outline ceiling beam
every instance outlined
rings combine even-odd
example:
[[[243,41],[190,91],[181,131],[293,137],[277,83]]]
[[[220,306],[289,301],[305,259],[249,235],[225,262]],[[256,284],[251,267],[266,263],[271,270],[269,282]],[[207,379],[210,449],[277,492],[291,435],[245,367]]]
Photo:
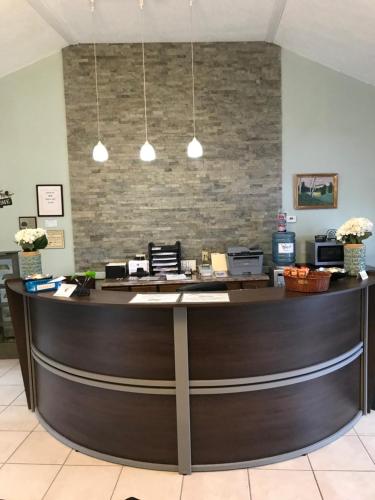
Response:
[[[275,3],[272,14],[270,19],[266,36],[266,41],[272,43],[275,41],[276,35],[280,25],[282,17],[284,13],[287,4],[287,0],[275,0]]]
[[[56,31],[66,42],[66,43],[70,45],[78,43],[76,39],[73,35],[66,22],[43,3],[43,0],[26,0],[30,5],[50,27]]]

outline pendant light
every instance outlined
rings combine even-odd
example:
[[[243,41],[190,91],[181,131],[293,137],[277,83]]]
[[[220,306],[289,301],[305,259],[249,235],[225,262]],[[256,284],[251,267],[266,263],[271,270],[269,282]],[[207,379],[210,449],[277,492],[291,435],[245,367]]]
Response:
[[[193,32],[193,0],[189,0],[190,10],[190,20],[191,42],[191,64],[192,86],[192,103],[193,113],[192,117],[193,123],[193,138],[188,145],[187,149],[187,153],[188,157],[193,159],[200,158],[203,154],[203,149],[201,144],[196,137],[196,129],[195,106],[195,86],[194,63],[194,55]]]
[[[96,47],[95,36],[95,25],[94,20],[95,4],[95,0],[91,0],[92,23],[94,40],[93,44],[94,56],[95,78],[96,99],[97,121],[97,130],[98,142],[93,149],[92,155],[94,160],[98,162],[103,162],[107,161],[109,157],[107,149],[101,140],[100,121],[99,97],[98,84],[97,59]]]
[[[153,146],[149,143],[148,138],[148,130],[147,107],[146,84],[145,54],[144,47],[144,11],[143,9],[144,5],[144,1],[140,0],[140,6],[142,17],[142,55],[143,77],[143,85],[144,107],[145,131],[145,142],[140,150],[140,159],[143,161],[150,162],[156,159],[156,155],[155,150]]]

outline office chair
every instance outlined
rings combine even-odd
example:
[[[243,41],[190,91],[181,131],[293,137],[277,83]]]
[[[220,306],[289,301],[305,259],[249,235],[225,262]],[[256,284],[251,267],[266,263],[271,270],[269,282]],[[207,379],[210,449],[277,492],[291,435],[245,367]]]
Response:
[[[188,284],[181,287],[177,289],[177,292],[204,292],[223,291],[227,291],[228,289],[227,285],[225,283],[219,282],[208,282],[206,283],[198,283]]]

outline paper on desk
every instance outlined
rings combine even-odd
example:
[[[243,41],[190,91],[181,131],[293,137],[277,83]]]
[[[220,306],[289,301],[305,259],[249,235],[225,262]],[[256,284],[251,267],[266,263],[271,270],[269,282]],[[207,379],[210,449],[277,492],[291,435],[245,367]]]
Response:
[[[62,281],[66,280],[66,277],[64,276],[60,276],[60,277],[50,280],[49,283],[53,283]]]
[[[183,280],[187,279],[186,275],[184,274],[168,274],[167,272],[166,277],[166,279],[169,280]]]
[[[184,303],[199,303],[204,302],[202,303],[209,302],[230,302],[229,294],[225,292],[212,292],[210,293],[184,293],[181,302]]]
[[[180,296],[180,293],[150,293],[142,294],[138,293],[130,302],[131,303],[145,304],[150,303],[176,303]]]
[[[54,296],[61,297],[70,297],[73,293],[77,286],[76,284],[62,284],[55,293]]]

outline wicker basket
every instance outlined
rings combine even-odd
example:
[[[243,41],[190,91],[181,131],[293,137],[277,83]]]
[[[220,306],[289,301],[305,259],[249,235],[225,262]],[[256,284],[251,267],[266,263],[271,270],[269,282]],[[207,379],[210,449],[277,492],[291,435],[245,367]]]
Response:
[[[330,282],[331,273],[327,272],[310,272],[307,278],[303,278],[288,276],[284,276],[285,282],[285,286],[286,290],[299,292],[306,293],[311,293],[324,292],[328,290]]]

